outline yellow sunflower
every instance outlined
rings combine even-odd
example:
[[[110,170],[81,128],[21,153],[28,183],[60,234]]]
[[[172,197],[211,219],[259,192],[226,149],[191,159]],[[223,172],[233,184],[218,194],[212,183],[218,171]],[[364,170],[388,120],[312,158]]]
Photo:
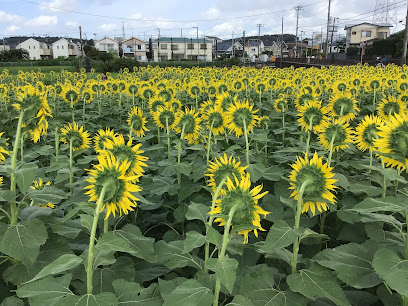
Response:
[[[355,142],[359,150],[363,151],[363,152],[367,150],[371,151],[375,150],[374,141],[378,134],[380,127],[384,125],[383,121],[379,117],[372,115],[367,115],[358,125],[356,128],[355,137]]]
[[[203,120],[206,124],[207,129],[209,130],[211,129],[213,135],[222,135],[226,132],[224,128],[226,124],[226,116],[224,112],[222,110],[220,105],[216,105],[215,107],[211,106],[206,109],[203,113],[202,118]]]
[[[62,128],[61,129],[61,134],[62,136],[60,140],[64,143],[69,145],[71,140],[72,141],[72,145],[73,151],[89,148],[90,146],[89,147],[90,141],[91,143],[89,132],[85,131],[83,126],[79,127],[75,121],[72,126],[70,122]]]
[[[113,131],[115,130],[111,130],[110,128],[106,128],[106,130],[100,129],[94,137],[93,140],[94,144],[94,148],[97,153],[103,153],[101,152],[105,150],[107,140],[115,140],[113,139],[119,135]]]
[[[382,102],[378,104],[377,110],[378,116],[384,121],[388,121],[391,116],[398,114],[400,115],[405,113],[406,111],[406,106],[404,102],[399,98],[391,96],[387,96],[389,97],[382,99]]]
[[[321,129],[324,122],[328,119],[326,116],[327,112],[327,108],[321,106],[322,101],[309,100],[302,105],[297,108],[299,112],[297,116],[299,117],[297,120],[304,131],[308,132],[310,128],[315,132]]]
[[[180,114],[179,112],[175,112],[173,108],[168,104],[164,107],[158,107],[157,111],[152,114],[152,115],[155,125],[162,129],[167,129],[167,125],[169,129],[170,130],[174,129],[176,125],[177,125],[180,118]]]
[[[340,149],[348,148],[350,143],[352,143],[352,131],[350,127],[349,129],[349,124],[341,120],[335,120],[323,122],[322,127],[319,134],[319,142],[326,150],[330,151],[330,143],[334,137],[333,146],[334,153]]]
[[[359,110],[356,105],[357,103],[352,94],[348,93],[339,93],[333,94],[330,98],[330,102],[328,106],[331,116],[348,122],[355,118],[356,114]]]
[[[181,133],[182,138],[187,139],[189,144],[194,144],[198,143],[198,140],[200,136],[201,125],[200,127],[201,118],[198,117],[199,113],[195,112],[193,108],[192,109],[186,108],[185,110],[180,112],[180,114],[178,122],[174,129],[176,133]]]
[[[218,222],[220,227],[226,224],[225,216],[233,215],[231,223],[232,226],[238,226],[242,228],[247,226],[250,229],[244,229],[237,232],[239,234],[244,236],[244,244],[248,243],[248,239],[249,233],[253,230],[256,237],[258,237],[258,230],[265,231],[262,227],[260,222],[261,220],[260,215],[265,216],[270,213],[262,209],[258,204],[259,199],[260,199],[269,192],[267,191],[260,193],[263,187],[263,186],[259,185],[251,189],[250,173],[248,173],[240,179],[234,176],[233,180],[228,177],[226,183],[227,188],[221,197],[221,199],[216,200],[216,206],[208,213],[212,215],[221,215],[215,218],[214,222]]]
[[[243,136],[245,128],[247,133],[253,130],[253,129],[260,117],[255,114],[259,111],[257,110],[253,110],[253,105],[249,105],[249,101],[247,99],[245,102],[241,102],[237,101],[229,107],[227,113],[226,112],[227,118],[227,126],[230,131],[236,133],[234,134],[238,137]]]
[[[328,163],[323,164],[323,159],[315,152],[313,158],[309,160],[307,156],[304,158],[298,156],[296,162],[290,166],[294,169],[291,172],[289,177],[290,181],[290,187],[293,191],[291,195],[297,201],[299,190],[304,183],[307,182],[303,195],[302,213],[309,211],[314,215],[317,207],[318,212],[327,211],[328,207],[327,203],[335,205],[336,201],[335,195],[332,193],[337,187],[333,185],[337,180],[333,178],[332,168],[328,167]]]
[[[6,158],[4,155],[9,155],[9,153],[7,149],[7,139],[2,138],[2,137],[4,133],[5,132],[1,132],[0,135],[0,163],[4,163],[4,162]]]
[[[146,127],[146,123],[147,121],[145,117],[143,117],[143,111],[137,107],[133,107],[129,112],[127,122],[130,128],[137,136],[138,137],[144,137],[145,135],[145,131],[149,131]]]

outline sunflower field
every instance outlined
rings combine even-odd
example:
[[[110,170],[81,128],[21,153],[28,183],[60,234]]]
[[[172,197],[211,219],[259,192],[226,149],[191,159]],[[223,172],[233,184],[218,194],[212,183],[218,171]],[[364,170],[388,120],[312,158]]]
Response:
[[[0,74],[0,277],[0,300],[2,306],[87,305],[243,306],[364,305],[408,306],[408,112],[408,68],[390,65],[386,68],[359,66],[286,69],[222,68],[135,68],[104,79],[94,73],[52,72],[46,75],[40,71],[12,74],[5,70]]]

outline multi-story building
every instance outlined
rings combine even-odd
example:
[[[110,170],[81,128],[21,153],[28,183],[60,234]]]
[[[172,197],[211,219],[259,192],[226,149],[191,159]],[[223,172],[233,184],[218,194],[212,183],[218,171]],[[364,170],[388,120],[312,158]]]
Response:
[[[95,48],[100,51],[105,52],[114,53],[118,55],[119,57],[119,43],[116,41],[107,37],[105,37],[101,39],[96,41],[95,44]]]
[[[355,46],[360,47],[361,43],[371,44],[374,40],[379,39],[387,39],[390,35],[390,30],[391,24],[380,24],[364,22],[352,25],[346,25],[344,29],[346,30],[346,50],[350,46]]]
[[[132,38],[125,40],[121,43],[121,45],[123,52],[123,56],[126,57],[131,57],[137,59],[138,61],[145,62],[147,61],[146,52],[146,45],[144,41],[140,39],[133,37]]]
[[[43,42],[39,42],[38,40],[31,38],[28,39],[20,43],[16,46],[16,49],[25,49],[29,54],[29,59],[34,60],[44,59],[48,59],[51,58],[52,54],[52,49],[49,44]]]
[[[200,39],[184,38],[177,37],[175,38],[161,37],[158,39],[154,39],[152,42],[153,57],[153,61],[180,60],[187,59],[205,61],[212,61],[212,41],[204,38]]]
[[[53,43],[52,46],[52,50],[53,58],[57,58],[61,57],[65,58],[72,57],[77,57],[81,56],[81,46],[71,41],[66,40],[68,39],[62,38]]]

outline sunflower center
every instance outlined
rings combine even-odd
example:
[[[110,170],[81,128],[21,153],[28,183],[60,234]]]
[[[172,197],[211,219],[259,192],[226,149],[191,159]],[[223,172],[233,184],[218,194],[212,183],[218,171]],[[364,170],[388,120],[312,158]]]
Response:
[[[180,126],[184,126],[184,130],[185,134],[189,134],[194,132],[195,131],[196,123],[194,116],[188,115],[185,114],[180,120]]]
[[[232,221],[232,225],[241,225],[239,226],[248,225],[252,225],[253,215],[255,211],[255,202],[250,193],[249,190],[244,190],[237,188],[226,193],[221,200],[220,206],[221,208],[221,214],[228,215],[234,205],[236,208]]]
[[[300,187],[304,182],[308,181],[310,183],[306,187],[303,195],[304,201],[311,200],[319,200],[325,191],[325,186],[326,180],[322,171],[313,165],[306,165],[300,169],[296,177],[296,184]]]
[[[330,142],[334,136],[334,143],[333,141],[334,146],[338,146],[345,142],[345,141],[347,137],[347,133],[345,129],[342,125],[338,124],[333,124],[327,128],[325,134],[326,139]]]
[[[141,118],[138,116],[133,116],[131,120],[132,127],[134,130],[138,130],[142,129],[142,118]]]
[[[81,147],[83,144],[83,140],[82,136],[78,131],[74,130],[69,130],[66,135],[66,139],[69,141],[73,140],[72,141],[72,144],[73,148],[77,149]]]
[[[224,180],[226,180],[228,176],[232,181],[234,178],[234,176],[240,179],[241,175],[237,168],[232,164],[224,164],[220,166],[219,166],[215,172],[214,173],[214,181],[217,187]]]
[[[390,147],[394,152],[402,154],[406,157],[408,156],[408,123],[406,120],[405,122],[396,128],[391,132],[390,139]]]
[[[384,106],[383,110],[385,114],[390,115],[399,114],[400,112],[400,106],[397,102],[391,101],[387,103]]]
[[[122,162],[126,160],[131,163],[130,164],[125,174],[127,175],[132,172],[133,169],[137,161],[136,158],[135,154],[130,146],[124,145],[120,145],[122,146],[114,146],[110,151],[115,157],[118,161],[118,162]]]
[[[374,140],[376,137],[377,133],[379,130],[374,122],[365,128],[362,135],[363,141],[371,146],[374,146]]]
[[[341,116],[343,116],[353,112],[354,103],[353,102],[351,99],[345,97],[341,97],[334,102],[333,106],[333,110],[337,116],[343,115]]]
[[[221,114],[217,112],[214,112],[210,114],[208,118],[208,121],[212,123],[213,127],[214,128],[218,128],[222,126],[224,122],[223,118]]]
[[[316,107],[309,107],[304,113],[304,118],[306,123],[307,123],[310,125],[311,118],[312,120],[312,127],[317,126],[320,124],[323,119],[323,114],[320,108]]]
[[[165,110],[161,112],[159,116],[159,119],[162,125],[166,126],[166,118],[169,126],[170,126],[174,123],[175,119],[175,116],[173,112],[169,110]]]
[[[164,106],[164,103],[162,101],[158,100],[154,101],[153,102],[151,108],[153,112],[156,112],[158,108],[159,107]]]
[[[121,179],[117,179],[122,175],[119,170],[112,168],[102,170],[95,179],[96,180],[95,187],[95,193],[99,196],[104,185],[108,186],[107,187],[104,198],[104,203],[112,202],[115,203],[119,202],[122,198],[124,194],[125,188],[125,181]]]
[[[253,115],[251,111],[247,108],[238,108],[233,114],[233,121],[236,126],[242,128],[244,128],[244,120],[247,127],[252,120],[253,119]]]

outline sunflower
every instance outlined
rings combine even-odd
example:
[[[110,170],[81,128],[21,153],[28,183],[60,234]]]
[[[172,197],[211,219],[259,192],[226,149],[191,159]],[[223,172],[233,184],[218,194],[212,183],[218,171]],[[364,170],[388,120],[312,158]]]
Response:
[[[82,100],[86,102],[86,103],[90,103],[93,97],[94,93],[90,89],[86,89],[82,91],[81,96]]]
[[[334,137],[333,146],[334,153],[340,149],[348,148],[350,143],[352,143],[351,129],[349,128],[349,124],[343,121],[335,119],[330,122],[326,121],[322,123],[320,132],[319,137],[319,142],[326,150],[330,151],[330,143]]]
[[[352,94],[348,93],[339,93],[331,96],[330,98],[330,102],[328,106],[330,113],[331,117],[336,117],[345,121],[348,122],[355,118],[356,114],[359,110],[356,105],[357,101],[354,98]]]
[[[299,107],[304,105],[307,102],[312,100],[316,100],[318,97],[318,95],[313,93],[306,90],[303,90],[305,91],[296,95],[295,104],[295,105],[298,109]]]
[[[316,132],[322,128],[322,124],[329,118],[326,117],[327,111],[326,107],[321,107],[321,101],[318,102],[314,100],[308,100],[304,105],[299,107],[298,110],[299,112],[297,116],[299,117],[297,120],[304,131],[308,132],[311,124],[312,131]]]
[[[282,112],[287,110],[288,108],[288,100],[282,96],[276,100],[275,99],[274,108],[277,112]]]
[[[50,186],[51,185],[51,181],[49,181],[45,183],[43,181],[40,177],[38,180],[34,180],[34,185],[30,186],[31,189],[36,190],[41,190],[45,188],[46,186]],[[30,204],[39,207],[44,207],[55,208],[55,205],[51,203],[41,204],[36,204],[32,199]]]
[[[159,107],[164,107],[166,105],[166,101],[162,98],[157,98],[155,99],[151,99],[148,104],[150,112],[153,113],[157,111]]]
[[[217,100],[215,102],[216,105],[220,105],[222,109],[224,112],[228,109],[230,105],[234,103],[235,99],[227,92],[223,92],[223,93],[217,96]]]
[[[207,100],[209,101],[206,101],[202,103],[201,103],[199,111],[200,113],[204,114],[209,108],[214,107],[214,102],[211,100]]]
[[[248,243],[248,235],[253,230],[256,237],[258,237],[258,230],[265,231],[262,227],[260,221],[261,220],[260,215],[265,216],[270,213],[262,209],[258,204],[258,200],[268,193],[268,191],[261,193],[263,186],[259,185],[251,189],[250,173],[248,173],[239,179],[235,177],[232,179],[228,177],[226,181],[226,189],[220,199],[216,200],[216,206],[208,213],[214,215],[221,215],[213,221],[219,223],[219,226],[223,226],[227,223],[225,219],[233,210],[233,215],[231,223],[232,226],[238,226],[241,228],[247,227],[251,229],[244,229],[237,232],[239,234],[244,236],[244,244]]]
[[[137,136],[138,137],[144,137],[145,135],[145,131],[149,131],[146,127],[146,123],[147,121],[145,117],[143,117],[143,111],[136,107],[133,107],[128,113],[128,117],[127,122],[129,126],[132,130]]]
[[[93,140],[94,144],[94,148],[97,153],[103,153],[101,152],[105,150],[107,140],[115,140],[113,139],[119,135],[113,131],[115,130],[111,130],[110,128],[106,128],[106,130],[100,129],[94,137]]]
[[[76,104],[79,100],[80,96],[80,90],[76,87],[68,84],[63,86],[61,94],[60,94],[64,101],[65,101],[68,103]]]
[[[316,152],[311,160],[308,159],[307,155],[303,158],[298,156],[296,162],[290,166],[294,169],[291,172],[289,177],[290,181],[290,189],[294,190],[291,195],[296,201],[298,198],[298,193],[303,183],[308,182],[305,189],[304,189],[302,205],[302,213],[309,211],[311,211],[314,216],[317,208],[318,212],[327,211],[328,207],[327,203],[335,204],[336,198],[332,192],[337,188],[334,184],[337,180],[333,178],[332,168],[327,165],[327,163],[323,164],[323,160]]]
[[[188,140],[189,144],[197,143],[200,136],[200,132],[201,128],[200,123],[202,119],[198,117],[199,114],[193,109],[186,108],[185,110],[180,112],[178,123],[175,125],[174,132],[182,134],[184,139]]]
[[[137,205],[135,201],[140,200],[131,193],[142,191],[141,187],[137,186],[134,182],[136,178],[132,176],[127,176],[126,174],[129,170],[131,163],[126,160],[121,162],[111,154],[98,155],[98,164],[94,166],[92,170],[87,170],[90,176],[91,177],[85,181],[91,183],[83,189],[90,189],[85,193],[90,196],[89,202],[98,202],[99,197],[104,186],[107,186],[101,209],[102,211],[106,206],[106,215],[105,219],[108,219],[111,214],[115,215],[118,210],[121,216],[121,213],[128,214],[129,211],[133,211]]]
[[[141,176],[144,172],[143,167],[148,167],[144,162],[148,160],[148,157],[141,155],[145,151],[140,150],[141,144],[139,144],[132,146],[133,139],[129,138],[128,142],[126,144],[123,135],[120,134],[112,140],[107,140],[105,146],[107,152],[112,153],[115,158],[120,162],[126,161],[130,163],[125,173],[129,175],[133,176],[137,178]]]
[[[355,137],[355,141],[357,145],[358,149],[364,152],[368,149],[371,151],[375,150],[374,144],[374,140],[377,136],[380,127],[384,125],[383,121],[379,117],[372,115],[368,116],[368,114],[358,125],[356,128]]]
[[[202,118],[206,123],[207,130],[211,129],[213,135],[223,135],[225,132],[226,117],[225,113],[221,110],[221,106],[218,105],[214,107],[210,107],[203,113]]]
[[[152,114],[154,122],[155,122],[156,126],[157,126],[162,129],[166,129],[168,124],[168,126],[169,130],[174,129],[176,125],[177,125],[180,118],[179,112],[175,112],[173,108],[168,104],[164,107],[158,107],[157,111]]]
[[[239,160],[235,160],[232,155],[228,158],[229,157],[225,154],[217,159],[216,157],[214,162],[210,161],[206,176],[208,177],[207,185],[212,188],[214,192],[215,192],[220,183],[228,177],[232,178],[235,177],[240,180],[245,174],[245,169],[249,166],[240,166],[241,162]]]
[[[394,97],[392,96],[388,96],[387,98],[382,99],[382,102],[378,104],[377,111],[378,115],[382,120],[386,121],[390,120],[389,119],[392,115],[401,114],[405,113],[406,109],[405,103],[399,98]]]
[[[182,102],[181,104],[180,100],[174,99],[169,100],[171,101],[166,102],[166,106],[168,105],[172,107],[173,111],[176,112],[180,110],[182,106]]]
[[[73,151],[79,150],[82,149],[89,148],[90,138],[89,134],[86,130],[85,132],[83,126],[79,127],[75,121],[72,126],[70,122],[62,128],[61,129],[61,135],[62,135],[61,139],[60,139],[63,143],[68,144],[72,141],[72,145]]]
[[[388,121],[383,126],[379,127],[378,139],[374,139],[374,146],[382,155],[382,157],[387,166],[395,167],[401,170],[406,170],[408,163],[408,116],[405,112],[404,114],[395,114],[394,116],[390,116]]]
[[[6,148],[7,146],[7,139],[2,138],[2,137],[4,133],[5,132],[1,132],[0,135],[0,163],[4,163],[4,162],[6,158],[4,155],[9,155],[9,153]]]
[[[259,118],[256,114],[258,110],[253,111],[253,105],[250,106],[248,99],[244,102],[236,102],[228,108],[227,114],[227,125],[229,130],[236,133],[237,138],[244,134],[245,127],[248,134],[254,127]]]

